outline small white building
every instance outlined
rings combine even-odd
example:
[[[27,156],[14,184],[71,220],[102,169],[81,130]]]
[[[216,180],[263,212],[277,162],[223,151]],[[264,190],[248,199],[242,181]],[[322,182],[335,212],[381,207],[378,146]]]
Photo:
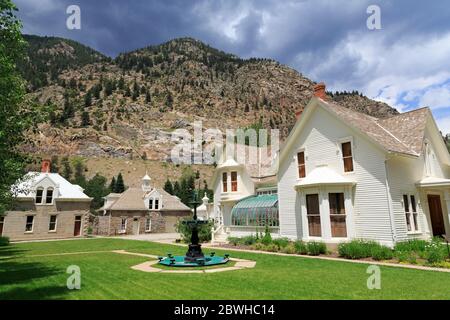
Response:
[[[424,108],[382,119],[374,118],[327,101],[325,97],[325,85],[316,85],[316,93],[301,115],[286,141],[278,159],[278,186],[280,217],[280,235],[294,239],[313,240],[335,243],[354,238],[372,239],[391,246],[396,242],[416,238],[427,239],[433,236],[450,236],[450,156],[430,110]]]

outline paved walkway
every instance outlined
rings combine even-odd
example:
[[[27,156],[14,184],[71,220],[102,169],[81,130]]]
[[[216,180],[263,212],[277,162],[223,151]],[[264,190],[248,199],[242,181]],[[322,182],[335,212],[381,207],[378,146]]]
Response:
[[[175,240],[180,238],[180,235],[177,233],[152,233],[148,234],[132,235],[128,235],[113,237],[106,237],[109,238],[115,238],[133,240],[145,241],[158,242],[165,243],[169,243],[171,244],[175,242]]]

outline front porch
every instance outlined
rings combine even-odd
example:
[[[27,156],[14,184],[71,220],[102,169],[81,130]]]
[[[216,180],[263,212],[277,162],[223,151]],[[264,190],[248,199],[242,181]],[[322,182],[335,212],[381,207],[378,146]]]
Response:
[[[426,232],[433,237],[443,237],[450,240],[450,179],[427,177],[416,184],[419,190],[423,205],[423,210],[426,220]]]

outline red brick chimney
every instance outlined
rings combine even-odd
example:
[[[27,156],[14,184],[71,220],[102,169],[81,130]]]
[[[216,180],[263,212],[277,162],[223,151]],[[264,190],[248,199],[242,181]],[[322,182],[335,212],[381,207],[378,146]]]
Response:
[[[48,173],[50,172],[51,164],[51,160],[47,159],[43,159],[41,165],[41,172],[44,173]]]
[[[325,89],[326,91],[326,85],[322,82],[317,84],[314,86],[314,96],[320,98],[324,100],[326,99],[326,94]]]

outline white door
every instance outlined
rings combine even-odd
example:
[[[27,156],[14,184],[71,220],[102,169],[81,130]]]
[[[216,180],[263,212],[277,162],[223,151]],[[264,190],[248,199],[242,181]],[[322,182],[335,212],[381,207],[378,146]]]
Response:
[[[133,223],[133,234],[135,235],[139,235],[139,229],[140,225],[139,218],[134,218]]]

